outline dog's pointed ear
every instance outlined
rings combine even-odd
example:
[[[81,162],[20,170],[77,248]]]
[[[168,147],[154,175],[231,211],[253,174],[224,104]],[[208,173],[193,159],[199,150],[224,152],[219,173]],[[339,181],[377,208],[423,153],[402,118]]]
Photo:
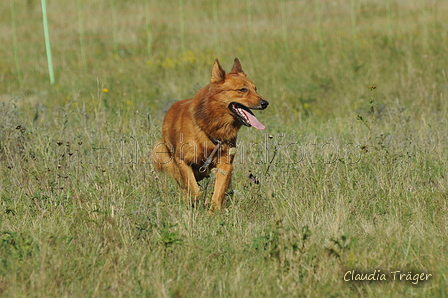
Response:
[[[241,75],[242,76],[246,77],[246,75],[242,69],[241,63],[240,62],[238,58],[235,58],[234,63],[232,69],[230,73],[237,74]]]
[[[218,83],[224,81],[226,73],[225,72],[220,65],[218,59],[215,59],[215,61],[212,70],[211,83]]]

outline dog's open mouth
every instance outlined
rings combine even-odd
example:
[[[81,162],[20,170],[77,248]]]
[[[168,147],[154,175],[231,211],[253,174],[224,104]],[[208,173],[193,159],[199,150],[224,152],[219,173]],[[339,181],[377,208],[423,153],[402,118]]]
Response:
[[[255,128],[260,130],[264,130],[265,126],[260,122],[259,121],[249,109],[249,108],[241,104],[232,102],[229,106],[229,108],[245,126],[251,127],[251,126]]]

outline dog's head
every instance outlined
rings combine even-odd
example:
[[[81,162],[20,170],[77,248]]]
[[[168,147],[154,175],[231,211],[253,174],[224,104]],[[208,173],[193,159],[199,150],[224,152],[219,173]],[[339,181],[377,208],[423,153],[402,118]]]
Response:
[[[211,84],[216,86],[218,90],[220,99],[223,104],[225,104],[233,116],[246,126],[261,129],[265,129],[265,127],[254,115],[251,110],[263,110],[270,104],[257,93],[257,89],[255,85],[246,75],[242,69],[241,64],[238,58],[235,58],[232,70],[227,75],[220,65],[218,59],[215,60],[212,70]]]

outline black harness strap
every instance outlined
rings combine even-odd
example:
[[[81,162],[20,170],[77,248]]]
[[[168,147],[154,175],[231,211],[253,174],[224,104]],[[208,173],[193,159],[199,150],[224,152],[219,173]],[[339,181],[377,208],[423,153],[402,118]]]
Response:
[[[216,146],[206,160],[203,165],[199,168],[199,172],[204,173],[207,169],[212,161],[213,158],[217,151],[221,149],[222,143],[221,141],[217,140],[213,139],[210,137],[211,140]],[[217,142],[215,144],[214,140]]]

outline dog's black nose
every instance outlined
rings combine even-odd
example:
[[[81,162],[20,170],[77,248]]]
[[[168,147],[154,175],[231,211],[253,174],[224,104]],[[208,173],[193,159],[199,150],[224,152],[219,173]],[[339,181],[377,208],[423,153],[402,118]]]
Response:
[[[270,103],[265,100],[261,100],[260,104],[262,109],[265,109],[269,104]]]

